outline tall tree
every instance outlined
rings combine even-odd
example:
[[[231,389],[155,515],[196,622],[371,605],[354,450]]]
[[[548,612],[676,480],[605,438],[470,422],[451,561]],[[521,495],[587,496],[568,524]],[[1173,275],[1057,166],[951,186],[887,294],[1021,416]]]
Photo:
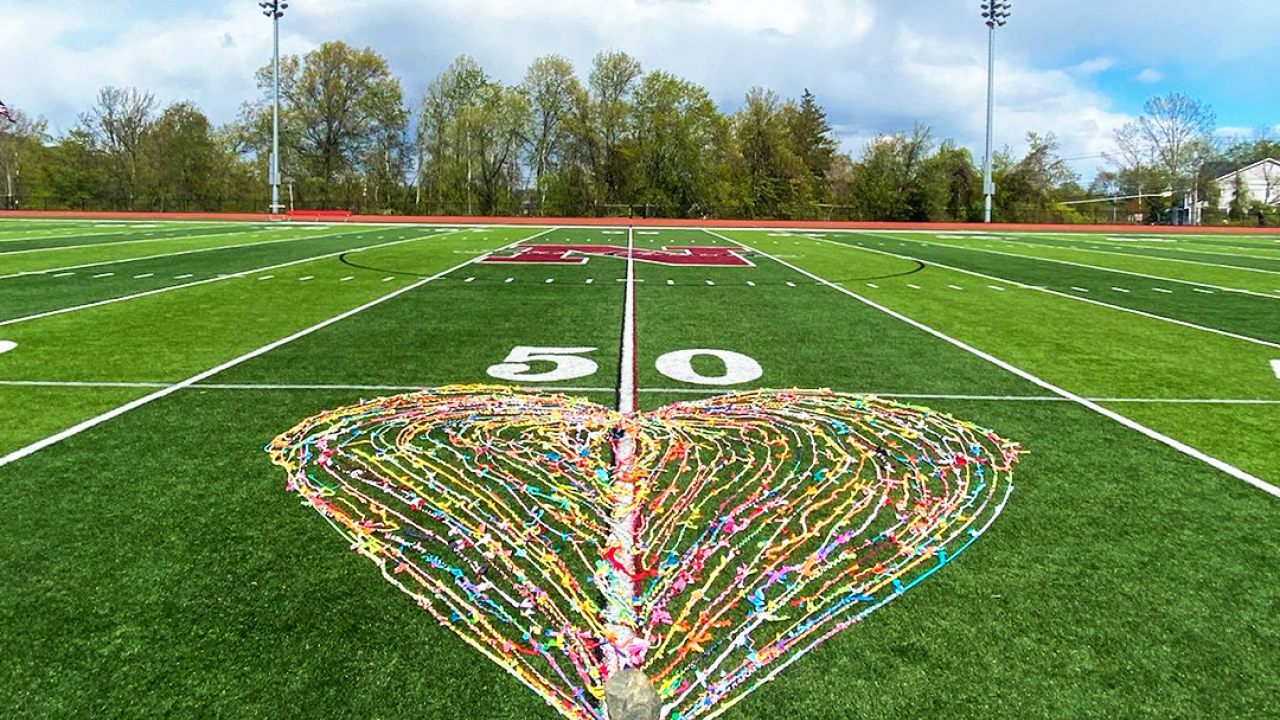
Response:
[[[1212,135],[1216,127],[1216,115],[1211,106],[1184,94],[1172,93],[1166,96],[1150,98],[1144,105],[1144,115],[1138,119],[1142,139],[1161,168],[1174,178],[1185,177],[1191,174],[1197,156],[1206,158],[1211,148]]]
[[[630,132],[632,119],[631,96],[642,74],[641,63],[624,52],[600,52],[594,59],[588,82],[592,105],[591,109],[593,123],[599,142],[594,143],[593,174],[602,185],[602,195],[607,202],[618,202],[622,200],[628,173],[628,164],[624,149],[624,141]]]
[[[788,104],[785,110],[785,118],[791,138],[793,152],[802,160],[812,177],[815,194],[824,199],[828,198],[827,176],[831,169],[838,146],[831,126],[827,119],[825,111],[817,102],[815,97],[806,87],[798,105]]]
[[[11,123],[0,121],[0,182],[4,183],[0,191],[4,197],[3,208],[12,209],[18,207],[19,199],[30,192],[28,177],[32,176],[30,172],[44,153],[44,145],[49,139],[46,121],[41,118],[32,118],[20,109],[10,108],[16,122]]]
[[[718,203],[727,154],[728,124],[704,88],[664,72],[651,72],[643,79],[635,93],[635,123],[636,201],[657,209],[658,214],[670,216],[700,216]]]
[[[475,114],[471,109],[478,103],[482,89],[491,82],[475,59],[465,55],[454,60],[428,87],[419,110],[416,141],[418,153],[418,188],[434,204],[434,212],[473,212],[472,182],[474,174],[470,126]]]
[[[100,90],[96,104],[86,113],[80,116],[80,123],[93,147],[104,153],[111,167],[115,181],[113,190],[118,200],[131,207],[137,194],[139,177],[144,170],[142,161],[144,139],[153,122],[157,104],[151,92],[132,88],[117,88],[108,86]]]
[[[581,86],[575,75],[570,60],[558,55],[547,55],[534,60],[527,71],[521,89],[529,101],[529,127],[527,131],[529,154],[527,161],[533,172],[534,186],[539,195],[539,206],[543,202],[545,191],[544,178],[556,168],[564,150],[566,132],[565,127],[567,117],[572,111],[575,98],[581,91]]]
[[[185,209],[190,202],[197,208],[208,207],[217,194],[213,182],[220,159],[221,152],[214,138],[212,126],[206,116],[193,104],[184,102],[172,105],[163,112],[146,136],[144,155],[146,159],[147,171],[144,182],[147,194],[160,202],[159,210]]]
[[[756,87],[747,92],[744,106],[732,119],[739,156],[738,190],[742,214],[748,217],[792,217],[809,199],[809,172],[802,159],[795,154],[779,97],[771,91]]]
[[[321,195],[329,196],[356,181],[360,173],[369,169],[372,149],[381,137],[385,148],[390,148],[389,140],[403,134],[408,115],[402,111],[403,96],[399,80],[392,75],[385,59],[369,48],[357,49],[337,41],[325,43],[301,58],[287,57],[281,61],[282,133],[282,143],[289,146],[287,154],[282,147],[281,158],[282,171],[303,174]],[[270,110],[271,68],[269,64],[258,71],[258,83],[263,96],[249,111],[254,125],[263,129],[269,128]]]

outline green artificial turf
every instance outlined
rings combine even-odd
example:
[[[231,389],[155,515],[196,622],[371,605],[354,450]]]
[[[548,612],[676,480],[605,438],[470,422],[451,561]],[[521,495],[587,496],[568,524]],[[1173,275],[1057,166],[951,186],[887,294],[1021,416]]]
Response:
[[[929,265],[912,258],[1056,289],[1127,283],[1108,303],[1275,341],[1274,300],[1225,293],[1141,292],[1162,282],[1045,262],[1040,254],[1078,258],[1106,238],[1038,239],[1012,257],[973,250],[968,240],[911,235],[647,230],[633,237],[637,248],[743,244],[752,268],[691,267],[636,263],[636,363],[642,411],[733,389],[815,387],[895,396],[987,426],[1025,446],[1011,501],[989,532],[955,563],[802,659],[726,714],[726,718],[940,717],[1265,717],[1280,714],[1280,574],[1277,499],[884,312],[896,312],[1276,484],[1280,482],[1279,404],[1149,403],[1153,400],[1280,400],[1274,348]],[[0,717],[208,717],[551,718],[541,700],[420,611],[291,493],[262,446],[306,417],[406,386],[498,382],[486,371],[518,346],[588,348],[595,372],[550,383],[609,406],[616,398],[626,262],[597,256],[582,265],[466,264],[480,254],[516,242],[626,245],[617,230],[512,228],[443,233],[408,227],[352,229],[352,235],[275,244],[127,264],[200,262],[214,276],[301,248],[360,247],[421,235],[425,239],[282,268],[272,279],[235,278],[2,327],[0,337],[18,345],[0,356],[0,456],[156,389],[15,385],[45,382],[177,382],[455,266],[454,272],[0,468],[8,512],[0,528]],[[762,377],[729,388],[663,375],[656,362],[670,352],[697,349],[736,352],[757,361]],[[114,230],[60,221],[0,226],[0,241],[27,233],[96,235]],[[74,299],[51,283],[24,285],[0,288],[34,307],[60,307]],[[1179,265],[1122,248],[1125,257],[1092,253],[1090,263]],[[724,373],[723,363],[703,355],[692,366],[706,378]],[[1258,273],[1212,268],[1223,283]]]

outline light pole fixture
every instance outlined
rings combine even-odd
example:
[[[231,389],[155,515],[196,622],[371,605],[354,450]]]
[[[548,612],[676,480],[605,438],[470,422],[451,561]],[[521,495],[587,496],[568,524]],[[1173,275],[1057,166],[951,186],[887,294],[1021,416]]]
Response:
[[[288,5],[280,0],[264,0],[258,4],[263,10],[264,16],[271,18],[273,23],[273,124],[272,151],[269,164],[269,181],[272,189],[271,214],[279,214],[281,207],[279,200],[280,175],[279,168],[279,78],[280,73],[279,58],[279,21]]]
[[[1011,14],[1011,1],[992,0],[981,5],[982,15],[989,30],[988,91],[986,145],[984,164],[984,193],[985,199],[984,222],[989,224],[992,220],[992,208],[995,189],[992,177],[992,161],[994,94],[995,29],[1005,26]]]

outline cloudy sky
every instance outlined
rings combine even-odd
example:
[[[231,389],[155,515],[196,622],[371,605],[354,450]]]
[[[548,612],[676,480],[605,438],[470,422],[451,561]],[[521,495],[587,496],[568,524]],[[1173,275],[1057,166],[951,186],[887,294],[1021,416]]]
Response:
[[[647,69],[664,69],[704,85],[725,111],[734,110],[750,85],[763,85],[791,97],[809,87],[826,107],[845,149],[856,154],[868,137],[908,127],[916,119],[978,151],[982,146],[985,117],[986,30],[979,17],[977,0],[293,0],[282,24],[282,53],[302,53],[332,38],[375,49],[387,57],[415,106],[428,82],[459,54],[473,54],[493,77],[517,84],[531,58],[548,53],[566,54],[584,74],[593,54],[604,49],[621,49],[639,58]],[[1014,0],[1013,19],[997,38],[997,143],[1019,146],[1026,131],[1056,132],[1078,169],[1091,176],[1113,128],[1139,113],[1147,96],[1184,91],[1215,106],[1223,133],[1247,134],[1258,125],[1280,125],[1280,3],[1275,0],[1074,0]],[[270,24],[251,0],[62,0],[0,0],[0,100],[48,119],[56,131],[66,130],[103,85],[149,87],[162,102],[194,100],[218,123],[234,119],[238,105],[253,94],[252,72],[270,57]]]

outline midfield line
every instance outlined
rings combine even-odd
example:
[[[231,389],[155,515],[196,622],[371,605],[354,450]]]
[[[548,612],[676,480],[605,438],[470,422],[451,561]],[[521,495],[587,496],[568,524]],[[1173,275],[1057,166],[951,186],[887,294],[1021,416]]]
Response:
[[[24,447],[0,458],[0,468],[143,406],[201,382],[224,371],[290,343],[395,298],[483,259],[487,254],[474,258],[434,275],[425,278],[319,323],[181,381],[82,422],[72,427]],[[507,249],[553,231],[558,228],[551,228],[498,249],[493,252]]]
[[[634,229],[628,227],[628,246],[621,346],[618,394],[618,410],[625,415],[635,414],[637,403],[637,366],[636,353],[635,300]]]
[[[351,253],[355,253],[428,239],[433,239],[461,232],[460,229],[450,232],[412,238],[339,251],[269,266],[262,267],[231,274],[156,289],[139,293],[41,313],[0,322],[0,327],[52,316],[165,293],[176,290],[218,282],[263,272]]]
[[[634,228],[628,227],[627,261],[618,389],[618,410],[625,418],[623,431],[613,444],[615,491],[611,491],[610,549],[614,551],[604,577],[609,586],[603,588],[607,599],[610,595],[631,599],[631,603],[609,602],[605,615],[609,631],[616,639],[604,647],[605,660],[613,673],[626,668],[626,657],[616,649],[638,641],[639,619],[637,609],[639,582],[635,579],[639,571],[635,554],[639,530],[638,502],[642,491],[641,483],[634,479],[636,428],[631,422],[637,407],[635,311]]]
[[[0,280],[36,275],[46,274],[79,269],[170,257],[231,249],[253,247],[268,244],[297,241],[357,234],[368,230],[356,230],[343,233],[327,233],[322,235],[300,236],[242,244],[238,244],[158,254],[133,258],[127,258],[46,269],[20,272],[7,275],[0,275]]]
[[[811,237],[810,240],[827,243],[852,250],[872,253],[916,262],[989,280],[999,282],[1064,298],[1124,312],[1230,338],[1264,346],[1280,349],[1280,344],[1256,338],[1130,308],[1057,291],[1041,286],[1030,285],[1022,282],[969,270],[911,256],[829,240],[822,238]],[[892,237],[865,233],[873,237]]]
[[[1232,287],[1221,286],[1202,282],[1165,277],[1070,261],[968,246],[933,242],[911,238],[892,237],[896,240],[952,249],[993,254],[1027,260],[1048,262],[1144,278],[1214,289],[1226,292],[1240,293],[1280,301],[1280,296]],[[886,238],[891,236],[868,232],[854,231],[847,234]],[[819,240],[824,238],[808,238]],[[1242,269],[1233,267],[1229,269]]]
[[[900,313],[758,249],[714,232],[707,230],[709,234],[753,251],[854,299],[957,347],[1022,378],[1038,386],[1125,426],[1165,445],[1247,483],[1275,497],[1280,498],[1280,488],[1247,472],[1106,408],[1094,402],[1048,382],[1035,375]]]

